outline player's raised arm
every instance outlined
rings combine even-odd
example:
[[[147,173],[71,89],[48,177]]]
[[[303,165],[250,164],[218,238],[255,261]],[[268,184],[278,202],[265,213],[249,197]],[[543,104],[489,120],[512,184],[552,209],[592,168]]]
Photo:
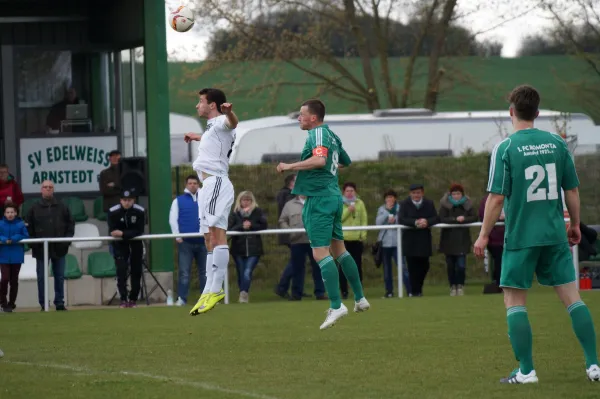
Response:
[[[221,105],[221,111],[227,118],[226,123],[225,121],[225,126],[231,130],[236,128],[239,122],[239,120],[232,108],[234,106],[230,103],[225,103]]]
[[[318,169],[324,167],[327,159],[326,156],[313,155],[309,158],[305,160],[290,164],[283,163],[279,163],[277,167],[277,171],[281,173],[285,171],[296,171]]]
[[[189,132],[184,135],[184,140],[186,143],[190,143],[192,141],[200,141],[201,139],[201,134],[200,134]]]

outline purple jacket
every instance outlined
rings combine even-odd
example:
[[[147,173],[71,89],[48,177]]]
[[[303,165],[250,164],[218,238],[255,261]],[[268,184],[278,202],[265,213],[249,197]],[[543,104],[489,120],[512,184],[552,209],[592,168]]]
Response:
[[[492,229],[489,237],[489,241],[488,246],[503,246],[504,242],[505,226],[497,226]],[[490,194],[486,194],[480,203],[479,212],[479,216],[481,222],[484,218],[484,213],[486,201],[489,195]]]

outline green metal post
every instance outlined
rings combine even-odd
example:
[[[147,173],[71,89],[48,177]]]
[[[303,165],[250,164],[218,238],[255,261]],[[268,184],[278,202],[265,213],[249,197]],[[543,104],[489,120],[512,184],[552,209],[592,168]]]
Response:
[[[150,230],[151,234],[170,233],[168,218],[169,209],[172,200],[171,191],[170,131],[169,124],[168,67],[166,45],[166,27],[165,4],[164,0],[144,0],[144,57],[147,137],[147,158],[149,193],[149,218]],[[152,271],[174,271],[173,261],[174,257],[172,240],[152,240],[150,247],[150,266]]]
[[[93,54],[91,58],[92,96],[92,121],[94,121],[94,131],[99,127],[103,127],[107,131],[109,126],[104,126],[105,119],[104,114],[105,105],[104,101],[103,86],[104,80],[101,71],[101,59],[99,54]]]

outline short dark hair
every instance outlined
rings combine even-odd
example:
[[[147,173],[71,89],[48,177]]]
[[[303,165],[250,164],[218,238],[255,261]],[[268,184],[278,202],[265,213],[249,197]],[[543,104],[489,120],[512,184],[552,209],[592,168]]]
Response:
[[[384,199],[389,196],[394,196],[392,197],[396,198],[398,197],[396,192],[392,189],[389,189],[384,192],[383,197]]]
[[[109,157],[111,157],[115,155],[121,155],[121,152],[118,150],[113,150],[109,153]]]
[[[6,211],[7,208],[13,208],[18,215],[18,207],[12,202],[6,202],[4,206],[4,211],[2,212]]]
[[[9,169],[9,168],[8,164],[4,163],[0,163],[0,169]]]
[[[352,182],[346,182],[343,186],[343,190],[341,191],[346,191],[344,190],[348,187],[352,187],[356,192],[357,189],[356,184]]]
[[[452,183],[449,188],[449,191],[450,193],[455,192],[460,192],[464,194],[465,192],[463,185],[462,185],[458,183]]]
[[[515,112],[515,116],[520,120],[527,121],[532,121],[536,118],[540,102],[540,96],[537,90],[531,86],[527,85],[521,85],[512,90],[508,99]]]
[[[319,121],[323,121],[325,116],[325,105],[321,100],[315,99],[311,99],[306,101],[302,104],[302,106],[306,106],[310,114],[317,116],[317,117]]]
[[[225,94],[222,90],[213,88],[204,88],[199,91],[199,95],[203,95],[206,97],[207,103],[215,103],[217,107],[218,112],[221,113],[221,105],[227,102]]]
[[[200,183],[199,177],[196,175],[188,175],[186,178],[186,185],[190,179],[195,180],[199,183]]]

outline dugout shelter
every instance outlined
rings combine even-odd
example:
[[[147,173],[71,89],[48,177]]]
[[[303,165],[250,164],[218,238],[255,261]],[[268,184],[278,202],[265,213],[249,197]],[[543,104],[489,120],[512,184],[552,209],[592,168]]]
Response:
[[[170,150],[165,0],[0,0],[0,161],[6,163],[21,186],[26,198],[39,198],[41,181],[45,179],[54,180],[56,197],[76,197],[84,200],[91,218],[93,203],[99,196],[98,174],[109,165],[107,154],[114,149],[120,150],[124,158],[134,157],[133,165],[143,164],[146,171],[146,193],[141,202],[147,208],[149,233],[170,233],[168,214],[172,198]],[[154,240],[149,245],[150,268],[155,272],[173,272],[173,243],[169,240]],[[143,115],[145,122],[142,126],[134,115]]]

